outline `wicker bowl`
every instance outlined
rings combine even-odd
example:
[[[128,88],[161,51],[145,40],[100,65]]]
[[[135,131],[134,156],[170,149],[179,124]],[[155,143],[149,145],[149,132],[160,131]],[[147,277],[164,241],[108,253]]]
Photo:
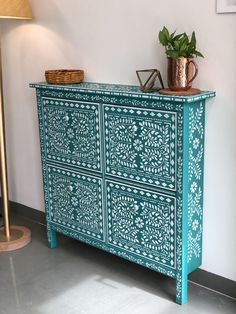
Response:
[[[84,77],[84,71],[82,70],[68,70],[62,69],[60,70],[49,70],[45,71],[45,75],[47,83],[52,84],[69,84],[80,83],[83,81]]]

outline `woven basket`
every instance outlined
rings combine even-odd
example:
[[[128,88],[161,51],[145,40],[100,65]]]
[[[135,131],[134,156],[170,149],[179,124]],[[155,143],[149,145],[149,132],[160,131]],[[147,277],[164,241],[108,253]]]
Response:
[[[47,83],[52,84],[68,84],[79,83],[83,81],[84,77],[84,71],[82,70],[67,70],[61,69],[63,70],[49,70],[45,71],[45,75]]]

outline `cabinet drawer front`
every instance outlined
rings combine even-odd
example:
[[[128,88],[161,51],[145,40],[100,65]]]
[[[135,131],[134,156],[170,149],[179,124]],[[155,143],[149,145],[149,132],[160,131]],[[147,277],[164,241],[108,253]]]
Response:
[[[104,112],[105,133],[106,169],[106,173],[112,175],[135,181],[144,183],[171,190],[176,190],[176,170],[177,158],[176,154],[177,126],[177,113],[157,110],[140,109],[105,105]]]
[[[123,184],[108,181],[106,182],[107,190],[107,204],[108,226],[108,243],[112,245],[127,251],[171,268],[175,268],[176,226],[176,202],[174,197],[167,196],[162,194],[127,186]]]
[[[48,185],[49,197],[49,219],[53,222],[92,237],[102,240],[103,238],[103,226],[102,193],[102,186],[101,179],[86,175],[76,172],[52,166],[47,166]]]
[[[92,103],[83,103],[76,101],[63,100],[50,98],[43,98],[43,106],[44,122],[46,159],[69,164],[99,171],[101,170],[100,145],[100,122],[99,105]]]

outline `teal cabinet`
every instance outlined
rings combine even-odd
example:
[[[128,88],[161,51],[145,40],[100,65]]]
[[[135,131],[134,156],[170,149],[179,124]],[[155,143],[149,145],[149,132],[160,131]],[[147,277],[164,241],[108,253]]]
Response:
[[[214,92],[204,92],[200,95],[188,97],[170,97],[162,96],[157,93],[143,94],[137,87],[132,86],[86,83],[62,86],[39,83],[30,86],[36,88],[37,96],[41,150],[48,238],[49,247],[56,248],[56,234],[59,232],[176,279],[176,302],[182,304],[187,302],[187,278],[189,273],[201,265],[202,257],[203,178],[205,111],[206,99],[216,96]]]

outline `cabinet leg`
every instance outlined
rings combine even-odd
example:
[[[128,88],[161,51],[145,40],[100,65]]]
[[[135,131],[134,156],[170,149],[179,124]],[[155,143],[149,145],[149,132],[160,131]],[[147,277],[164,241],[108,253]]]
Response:
[[[177,303],[181,305],[187,303],[187,297],[188,281],[188,277],[186,276],[182,276],[179,274],[176,279],[176,303]]]
[[[56,231],[51,228],[50,224],[47,224],[47,233],[48,243],[48,247],[52,249],[55,248],[56,248],[57,244],[57,238]]]

